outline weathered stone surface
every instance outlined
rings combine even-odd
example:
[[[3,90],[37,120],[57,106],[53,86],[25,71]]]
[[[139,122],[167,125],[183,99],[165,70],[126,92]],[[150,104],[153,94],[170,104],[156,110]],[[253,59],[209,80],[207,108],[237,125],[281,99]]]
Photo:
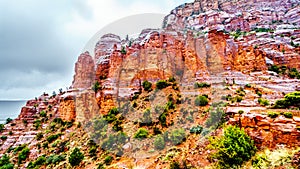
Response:
[[[92,57],[90,56],[88,52],[85,52],[80,55],[77,62],[75,66],[75,73],[73,82],[72,87],[75,88],[82,88],[84,89],[89,88],[93,85],[95,77],[95,70],[94,61]]]
[[[80,92],[80,93],[76,95],[76,99],[75,103],[76,109],[76,119],[74,119],[78,122],[83,122],[91,119],[97,115],[99,111],[99,108],[96,102],[95,93],[94,91],[90,90],[85,90],[87,91]]]
[[[284,116],[280,116],[273,120],[270,118],[260,114],[254,113],[247,114],[242,114],[238,120],[236,115],[229,123],[231,124],[235,122],[235,124],[239,125],[244,128],[247,132],[254,140],[256,144],[260,147],[264,147],[275,148],[279,144],[284,144],[291,147],[295,146],[299,146],[300,132],[297,128],[296,122],[292,119],[285,118]],[[293,118],[297,120],[298,116]],[[242,123],[237,123],[239,121]]]
[[[75,120],[76,116],[75,100],[75,96],[69,95],[69,96],[62,98],[60,104],[59,103],[59,108],[58,113],[59,111],[59,117],[63,118],[62,119],[66,121],[70,121]]]

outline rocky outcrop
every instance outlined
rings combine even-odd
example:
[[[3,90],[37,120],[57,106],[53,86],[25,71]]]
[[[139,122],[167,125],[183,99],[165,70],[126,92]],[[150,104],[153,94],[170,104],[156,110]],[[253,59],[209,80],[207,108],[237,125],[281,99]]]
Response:
[[[84,88],[82,89],[90,88],[94,82],[95,76],[95,70],[94,61],[93,59],[88,52],[84,52],[86,53],[82,53],[79,57],[78,60],[75,65],[75,72],[74,79],[72,85],[73,88]]]
[[[95,93],[94,91],[90,90],[85,90],[87,91],[80,92],[80,93],[76,95],[75,107],[76,113],[76,119],[74,119],[78,122],[83,122],[89,119],[91,119],[97,115],[99,111],[99,108],[96,102]]]
[[[300,146],[299,139],[300,141],[300,132],[299,128],[300,124],[300,117],[286,118],[283,116],[279,116],[276,118],[271,118],[266,115],[255,113],[244,114],[240,115],[236,114],[234,118],[229,121],[229,123],[238,125],[246,129],[244,130],[252,137],[255,142],[257,146],[262,147],[276,148],[276,145],[283,144],[290,147]]]
[[[75,96],[71,95],[67,95],[69,96],[62,97],[59,105],[59,111],[58,109],[59,115],[59,117],[65,121],[71,121],[76,119],[76,111],[75,104],[76,106],[75,100]]]

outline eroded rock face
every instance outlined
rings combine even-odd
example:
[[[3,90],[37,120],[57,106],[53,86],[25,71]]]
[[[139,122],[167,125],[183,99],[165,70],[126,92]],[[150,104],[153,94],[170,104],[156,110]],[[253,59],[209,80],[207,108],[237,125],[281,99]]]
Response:
[[[296,2],[285,0],[268,2],[262,1],[228,1],[224,0],[218,1],[207,0],[202,2],[197,0],[192,3],[186,3],[172,10],[170,14],[165,17],[163,29],[145,29],[134,41],[122,40],[119,36],[112,34],[107,34],[101,37],[95,47],[95,54],[92,58],[88,53],[82,54],[77,61],[73,85],[74,88],[88,89],[96,79],[100,84],[102,88],[95,93],[95,98],[102,114],[118,104],[117,99],[129,98],[141,90],[141,84],[145,79],[154,83],[159,80],[174,76],[183,86],[192,85],[198,80],[204,80],[226,71],[238,71],[249,74],[253,71],[267,71],[267,64],[277,64],[300,68],[300,54],[296,47],[290,45],[290,39],[296,42],[300,40],[300,33],[297,28],[299,17],[299,7]],[[87,114],[81,111],[81,120]],[[281,36],[293,36],[293,38],[287,39]],[[94,114],[91,107],[88,112]],[[287,19],[289,24],[282,21]]]
[[[252,138],[255,142],[257,146],[262,147],[276,148],[276,145],[283,144],[289,147],[299,146],[300,144],[298,140],[300,140],[300,132],[297,128],[298,125],[300,125],[299,121],[299,117],[289,118],[285,118],[284,116],[280,116],[274,119],[271,118],[266,115],[259,114],[253,113],[248,113],[250,114],[237,115],[228,122],[237,124],[241,127],[245,128],[245,130]]]
[[[120,49],[121,47],[121,38],[119,36],[112,34],[105,34],[107,35],[103,35],[98,42],[95,47],[95,56],[94,58],[96,62],[100,62],[100,63],[105,61],[105,57],[110,55],[115,49],[116,48]]]
[[[95,92],[91,90],[86,90],[82,92],[81,92],[76,95],[76,99],[75,103],[76,109],[76,121],[81,122],[83,122],[88,119],[91,119],[97,115],[99,110],[97,103],[96,104]]]
[[[75,65],[75,73],[73,82],[72,87],[75,88],[81,88],[86,89],[91,87],[94,82],[95,72],[94,60],[93,59],[88,52],[85,52],[80,55],[76,64]]]
[[[65,121],[71,121],[76,119],[75,97],[76,96],[70,95],[69,96],[62,98],[59,105],[59,111],[58,109],[59,115],[59,117],[63,119]]]

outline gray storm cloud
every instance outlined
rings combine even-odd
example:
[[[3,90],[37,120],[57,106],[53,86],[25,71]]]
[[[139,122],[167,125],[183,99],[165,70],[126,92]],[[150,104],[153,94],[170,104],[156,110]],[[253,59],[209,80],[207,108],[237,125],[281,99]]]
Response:
[[[62,84],[70,83],[73,71],[73,65],[84,43],[67,42],[74,40],[65,36],[63,30],[63,24],[71,19],[69,13],[75,11],[87,20],[92,18],[92,13],[82,0],[52,1],[48,1],[24,0],[20,1],[12,0],[0,0],[0,80],[0,99],[23,98],[31,97],[41,93],[26,93],[26,91],[31,91],[47,85],[50,83],[55,83],[60,80]],[[10,92],[10,89],[23,88],[24,92],[20,93]]]
[[[162,14],[126,17],[116,22],[112,20],[110,24],[106,26],[101,19],[108,17],[105,15],[95,18],[95,10],[101,10],[107,6],[99,6],[91,8],[89,1],[83,0],[16,0],[0,0],[0,100],[15,99],[28,99],[39,95],[45,91],[49,93],[60,88],[64,88],[71,85],[72,79],[74,72],[74,65],[80,53],[86,50],[92,51],[97,40],[105,33],[111,32],[122,36],[123,37],[127,34],[139,33],[143,28],[160,28],[163,16]],[[153,2],[145,1],[150,4],[155,4],[159,11],[163,8],[161,5],[171,1],[162,1],[154,0]],[[120,18],[129,11],[125,9],[121,15],[113,9],[107,11],[112,11],[106,15],[115,15],[114,18]],[[117,3],[122,4],[121,8],[127,9],[126,4],[130,6],[138,1],[135,0],[126,2],[115,0],[113,1]],[[84,30],[93,26],[96,20],[98,26],[102,24],[102,27],[93,28],[93,30],[102,30],[97,33]],[[84,22],[79,22],[74,25],[67,23],[71,23],[78,17]],[[146,4],[140,11],[149,11]],[[82,27],[84,23],[93,24]],[[78,26],[82,32],[76,32]],[[90,39],[94,33],[97,34]],[[170,9],[174,7],[170,5]],[[168,12],[167,8],[164,12]]]

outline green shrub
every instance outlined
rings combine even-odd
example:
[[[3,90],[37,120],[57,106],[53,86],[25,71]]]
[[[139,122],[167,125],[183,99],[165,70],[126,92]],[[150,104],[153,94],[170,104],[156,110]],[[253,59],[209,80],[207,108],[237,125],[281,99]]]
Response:
[[[275,112],[268,112],[268,116],[271,118],[275,118],[279,116],[279,113]]]
[[[257,91],[256,94],[260,97],[262,97],[262,93],[259,91]]]
[[[176,83],[176,79],[174,77],[170,77],[168,80],[168,82],[174,83],[175,81]]]
[[[121,49],[121,54],[126,55],[127,52],[125,47],[123,45]]]
[[[28,147],[24,147],[26,148],[23,148],[21,152],[19,153],[18,158],[18,164],[20,164],[27,159],[28,156],[30,151]]]
[[[14,166],[10,161],[10,159],[8,155],[6,154],[4,154],[0,159],[0,169],[13,169],[14,167]]]
[[[43,134],[44,133],[41,132],[37,133],[36,138],[37,140],[41,140],[43,138]]]
[[[39,113],[40,117],[47,117],[47,115],[45,111],[42,111]]]
[[[143,115],[142,122],[142,123],[146,125],[150,125],[152,123],[152,119],[150,109],[146,109]]]
[[[59,136],[58,134],[53,134],[55,135],[51,135],[46,138],[46,140],[50,143],[57,139]]]
[[[243,114],[245,112],[243,110],[239,110],[238,113],[239,114]]]
[[[173,101],[168,101],[165,107],[167,109],[165,110],[170,110],[175,109],[175,105],[174,105]]]
[[[4,124],[0,124],[0,132],[2,132],[3,131],[5,127]]]
[[[180,165],[177,161],[173,162],[175,161],[171,162],[170,167],[170,169],[181,169]]]
[[[10,118],[7,118],[6,120],[6,124],[11,123],[9,122],[14,121]]]
[[[46,163],[46,159],[47,160],[44,155],[39,157],[38,157],[36,161],[32,162],[29,163],[27,167],[27,169],[34,169],[39,168]]]
[[[111,156],[106,156],[104,160],[105,164],[109,165],[112,161],[113,159],[113,157]]]
[[[152,87],[152,83],[148,81],[144,81],[142,84],[143,87],[145,91],[151,91]]]
[[[222,108],[218,107],[215,109],[210,111],[209,117],[206,121],[205,123],[207,127],[212,127],[210,126],[218,127],[225,123],[226,121],[225,116],[226,118],[226,114]]]
[[[159,135],[155,138],[154,143],[154,147],[159,150],[163,150],[165,147],[165,142],[164,138],[160,135]]]
[[[159,121],[162,126],[164,127],[168,124],[166,124],[167,117],[167,113],[162,113],[159,117]]]
[[[92,89],[95,93],[99,92],[97,91],[101,89],[101,86],[99,82],[97,81],[93,84]]]
[[[65,155],[50,155],[46,160],[46,164],[49,164],[47,165],[52,164],[57,164],[61,162],[61,161],[65,161],[66,157]]]
[[[229,126],[224,129],[224,135],[219,138],[210,139],[210,140],[212,147],[217,151],[211,157],[218,160],[218,166],[221,168],[238,168],[245,162],[251,159],[251,157],[255,155],[256,151],[256,146],[255,148],[254,142],[245,132],[242,128],[242,130],[238,127],[233,126]]]
[[[295,150],[291,150],[287,148],[279,148],[271,151],[268,149],[266,149],[262,152],[256,154],[255,156],[252,160],[252,167],[250,168],[257,169],[264,169],[284,168],[293,168],[296,167],[297,169],[297,165],[296,165],[293,167],[292,165],[293,161],[292,161]]]
[[[12,150],[14,150],[14,153],[16,153],[22,150],[26,147],[26,144],[22,144],[24,145],[21,145],[17,147],[16,147]]]
[[[3,135],[2,137],[1,135],[1,140],[5,141],[7,138],[7,136]]]
[[[261,98],[259,98],[258,101],[261,106],[266,106],[270,105],[269,101],[265,99]]]
[[[195,90],[196,89],[201,88],[207,88],[211,87],[211,85],[205,82],[201,83],[196,82],[194,85]]]
[[[33,122],[33,126],[34,126],[36,130],[40,128],[41,124],[41,120],[36,120]]]
[[[204,106],[208,105],[208,101],[209,102],[207,98],[204,96],[198,96],[195,100],[195,105],[198,106]]]
[[[293,114],[290,112],[284,112],[283,115],[287,118],[293,118]]]
[[[93,146],[89,148],[89,156],[91,157],[95,157],[96,156],[97,148],[96,146]]]
[[[143,128],[139,128],[137,132],[134,134],[134,138],[147,138],[147,137],[149,133],[147,129]]]
[[[251,88],[251,84],[246,84],[245,87],[247,88]]]
[[[109,150],[114,150],[118,147],[124,144],[126,141],[128,137],[127,136],[124,132],[119,132],[116,134],[110,134],[103,142],[101,146],[102,149]]]
[[[160,80],[156,82],[156,88],[161,90],[162,89],[163,89],[169,86],[169,84],[164,80]]]
[[[175,145],[181,144],[181,143],[185,138],[185,133],[184,129],[180,128],[182,129],[177,129],[172,131],[169,136],[171,142]]]
[[[190,129],[190,133],[195,134],[201,134],[202,130],[203,132],[203,127],[199,125],[195,127],[193,127]]]
[[[291,104],[284,99],[280,99],[282,100],[277,100],[274,105],[273,108],[281,109],[286,108],[288,108],[290,105]]]
[[[286,101],[288,103],[292,106],[300,107],[300,92],[294,92],[290,93],[286,95],[285,96],[284,98]]]
[[[80,164],[84,157],[84,155],[80,150],[80,149],[76,147],[72,152],[70,155],[69,160],[69,164],[70,162],[71,166],[78,166]]]

